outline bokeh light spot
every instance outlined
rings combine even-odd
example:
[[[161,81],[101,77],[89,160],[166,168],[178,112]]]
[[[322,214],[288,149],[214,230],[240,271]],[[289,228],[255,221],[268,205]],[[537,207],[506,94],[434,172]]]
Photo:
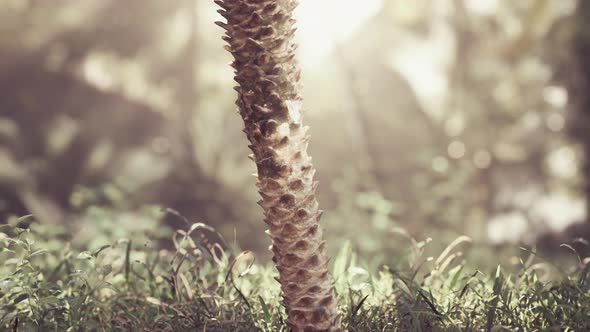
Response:
[[[557,113],[553,113],[547,117],[546,122],[547,127],[552,131],[557,132],[562,131],[565,126],[565,120],[563,116],[561,114]]]
[[[441,173],[445,173],[448,169],[449,168],[449,164],[448,160],[444,157],[440,156],[438,156],[432,159],[432,169],[437,172]]]
[[[484,169],[489,168],[491,164],[492,158],[491,154],[488,151],[484,150],[479,150],[474,154],[473,161],[475,166],[480,169]]]
[[[575,151],[570,147],[566,146],[558,149],[550,153],[547,158],[547,162],[550,172],[556,176],[566,178],[570,178],[574,177],[577,173],[578,169]]]
[[[464,143],[460,141],[454,141],[448,145],[448,153],[451,158],[456,159],[458,159],[463,158],[466,152],[466,148]]]
[[[566,106],[568,99],[568,95],[567,91],[564,87],[556,86],[548,86],[543,91],[543,98],[546,102],[554,107],[559,108]]]

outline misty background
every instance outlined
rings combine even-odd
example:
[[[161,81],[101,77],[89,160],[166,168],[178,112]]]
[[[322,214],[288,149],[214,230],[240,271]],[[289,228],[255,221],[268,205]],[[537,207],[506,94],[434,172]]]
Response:
[[[306,119],[312,134],[310,147],[318,172],[320,204],[325,211],[322,223],[332,251],[350,240],[360,255],[376,265],[407,247],[408,238],[433,239],[441,247],[461,235],[469,235],[482,258],[520,245],[535,246],[553,255],[568,251],[558,245],[566,242],[586,251],[590,227],[587,209],[590,198],[590,101],[587,82],[590,78],[590,3],[571,0],[368,0],[362,1],[302,0],[297,12],[299,52]],[[76,1],[5,0],[0,3],[0,221],[32,213],[40,224],[67,225],[73,240],[100,244],[101,234],[126,229],[139,232],[157,232],[184,226],[183,219],[174,213],[155,213],[151,205],[172,209],[191,222],[202,222],[215,227],[231,245],[256,252],[264,260],[270,242],[264,230],[246,138],[234,104],[236,97],[229,53],[223,49],[222,30],[213,22],[221,19],[212,0],[114,0]]]

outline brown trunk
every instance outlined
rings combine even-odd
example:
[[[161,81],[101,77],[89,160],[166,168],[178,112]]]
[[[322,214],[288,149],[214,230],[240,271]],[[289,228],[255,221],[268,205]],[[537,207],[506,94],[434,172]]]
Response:
[[[226,31],[227,50],[234,56],[235,79],[239,85],[236,89],[239,95],[237,104],[245,125],[245,132],[250,142],[258,172],[258,187],[262,200],[258,202],[264,210],[264,220],[269,226],[268,232],[272,240],[273,260],[276,264],[288,318],[287,323],[293,331],[339,331],[340,317],[337,312],[334,288],[328,272],[328,256],[319,223],[321,213],[315,195],[317,184],[313,179],[315,170],[307,153],[308,136],[307,129],[301,122],[301,98],[299,94],[299,69],[294,57],[295,45],[291,39],[294,33],[292,13],[296,5],[296,0],[215,0],[224,9],[219,11],[227,20],[227,24],[218,22]]]
[[[590,13],[590,2],[586,1],[579,1],[576,13],[576,32],[573,41],[573,58],[575,66],[573,72],[570,76],[570,95],[573,102],[574,109],[570,118],[570,131],[575,140],[580,144],[584,157],[581,169],[583,180],[583,191],[586,196],[587,211],[587,216],[586,220],[590,223],[590,97],[587,90],[590,89],[590,24],[587,17]]]

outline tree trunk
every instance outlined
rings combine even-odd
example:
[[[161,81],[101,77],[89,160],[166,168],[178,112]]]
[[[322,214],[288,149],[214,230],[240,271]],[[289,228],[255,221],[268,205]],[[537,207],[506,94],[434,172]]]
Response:
[[[575,68],[572,73],[573,80],[570,91],[574,106],[573,114],[570,119],[570,125],[571,133],[574,138],[580,145],[584,155],[584,159],[581,171],[584,183],[583,190],[586,197],[587,210],[590,210],[590,97],[587,90],[590,89],[590,23],[587,16],[590,15],[590,1],[580,1],[576,13],[576,32],[573,41],[573,48]],[[590,222],[590,211],[587,214],[587,221]]]
[[[229,44],[226,48],[234,57],[235,79],[238,83],[238,107],[245,124],[245,132],[250,142],[258,173],[257,187],[262,198],[259,202],[264,211],[264,220],[269,226],[268,233],[272,240],[273,260],[277,267],[285,306],[288,316],[287,324],[294,331],[338,331],[340,323],[333,284],[328,273],[328,256],[319,223],[321,213],[315,195],[317,184],[313,179],[315,170],[307,153],[308,140],[307,127],[302,125],[301,100],[299,93],[299,81],[300,71],[294,58],[295,46],[292,37],[294,33],[292,13],[296,5],[296,0],[215,0],[224,9],[219,11],[227,20],[227,24],[216,22],[227,31],[224,40]]]

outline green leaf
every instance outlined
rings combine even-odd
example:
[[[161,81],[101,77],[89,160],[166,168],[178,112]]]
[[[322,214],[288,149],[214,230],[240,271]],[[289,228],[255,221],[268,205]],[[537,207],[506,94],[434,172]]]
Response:
[[[351,254],[352,250],[350,241],[346,241],[336,256],[334,261],[333,274],[336,279],[339,279],[340,276],[343,276],[347,268],[349,258]]]
[[[271,321],[271,315],[267,305],[264,300],[261,296],[258,296],[259,301],[260,303],[265,317],[265,321],[270,323]]]
[[[20,264],[21,260],[18,258],[11,258],[6,260],[2,263],[5,265],[12,265],[12,264],[16,265]]]
[[[77,259],[92,259],[93,257],[91,253],[87,251],[82,251],[84,252],[79,253],[77,257]]]
[[[30,226],[34,220],[34,219],[33,215],[28,215],[18,218],[17,222],[16,227],[20,229],[29,229]]]
[[[495,279],[493,288],[493,292],[494,296],[491,300],[490,307],[487,314],[486,331],[490,332],[494,325],[493,325],[496,315],[496,311],[502,288],[503,279],[501,271],[501,267],[502,266],[498,265],[495,275]]]
[[[15,227],[9,224],[0,224],[0,231],[4,232],[2,233],[7,233],[9,231],[13,230],[14,228]]]
[[[449,285],[449,287],[452,291],[454,289],[457,282],[459,278],[462,274],[462,271],[464,267],[464,265],[459,265],[456,270],[457,271],[451,271],[455,273],[454,274]]]
[[[133,240],[129,239],[126,249],[125,262],[125,278],[126,282],[129,282],[130,262],[130,256],[132,245],[132,241]]]
[[[96,250],[92,252],[92,256],[96,257],[104,250],[111,247],[111,245],[104,245],[102,246]]]
[[[31,258],[38,255],[44,254],[48,252],[46,249],[38,249],[34,251],[30,254],[29,254],[28,258]]]
[[[55,296],[48,296],[40,299],[39,302],[42,304],[46,304],[54,306],[57,306],[59,303],[59,298]]]
[[[29,298],[29,295],[25,293],[22,293],[14,299],[13,304],[15,305]]]

